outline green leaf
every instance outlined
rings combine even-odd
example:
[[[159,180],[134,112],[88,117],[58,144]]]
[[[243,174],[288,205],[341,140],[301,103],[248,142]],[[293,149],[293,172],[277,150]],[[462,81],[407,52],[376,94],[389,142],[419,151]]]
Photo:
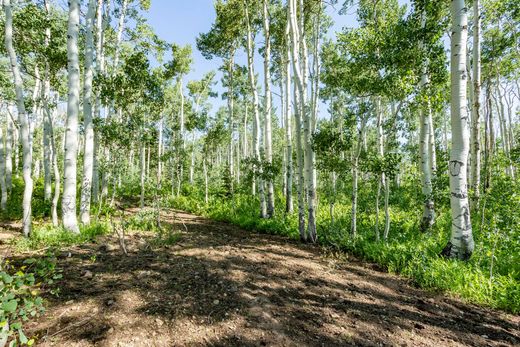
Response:
[[[17,301],[15,300],[10,300],[8,301],[3,303],[2,305],[2,309],[7,312],[14,312],[16,309],[18,305]]]
[[[22,344],[26,344],[28,343],[28,339],[21,329],[18,329],[19,338],[21,343]]]
[[[1,274],[2,278],[3,281],[8,284],[12,282],[13,280],[13,278],[8,274],[4,272],[4,273]]]

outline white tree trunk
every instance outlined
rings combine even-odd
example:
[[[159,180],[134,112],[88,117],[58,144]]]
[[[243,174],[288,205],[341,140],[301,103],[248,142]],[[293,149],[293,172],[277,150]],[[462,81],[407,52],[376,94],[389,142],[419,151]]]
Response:
[[[290,27],[291,39],[291,54],[294,77],[296,82],[294,90],[295,104],[294,102],[295,114],[296,140],[298,164],[298,210],[299,230],[301,241],[307,241],[307,235],[305,227],[305,181],[304,170],[305,162],[301,131],[302,125],[302,116],[305,105],[303,101],[305,98],[304,86],[302,73],[299,56],[299,31],[296,20],[296,4],[295,0],[290,0],[288,6],[288,18]]]
[[[255,157],[260,167],[256,168],[261,174],[262,172],[261,166],[260,145],[260,137],[261,133],[260,124],[258,92],[257,92],[255,72],[254,71],[254,55],[253,42],[250,22],[248,9],[246,4],[245,9],[247,31],[247,45],[248,69],[249,80],[251,89],[253,96],[254,121],[253,138],[253,145]],[[257,177],[258,186],[259,190],[261,217],[264,218],[267,216],[267,209],[264,189],[264,185],[261,178]]]
[[[264,111],[265,141],[264,141],[266,161],[270,164],[272,163],[272,124],[271,119],[272,105],[271,85],[270,60],[271,52],[270,23],[268,7],[268,0],[263,0],[263,25],[265,42],[264,53],[264,80],[265,96]],[[267,218],[274,216],[274,187],[273,180],[269,179],[267,182]]]
[[[6,146],[5,147],[6,165],[5,173],[6,187],[8,192],[10,193],[12,189],[12,184],[13,160],[12,156],[13,156],[12,148],[13,144],[13,135],[14,125],[11,119],[11,114],[8,114],[7,121]],[[7,106],[9,113],[9,106]]]
[[[5,179],[5,166],[4,145],[3,130],[1,126],[0,128],[0,190],[1,194],[0,201],[0,210],[4,211],[6,209],[7,197],[7,189]]]
[[[158,149],[157,147],[158,153],[158,161],[157,176],[157,180],[158,184],[160,184],[162,180],[162,153],[163,133],[163,128],[164,120],[162,117],[159,121],[158,140]]]
[[[435,160],[432,158],[434,145],[432,142],[433,134],[430,134],[433,130],[431,111],[429,101],[427,101],[420,107],[420,122],[419,147],[421,166],[420,164],[422,187],[422,193],[424,201],[422,218],[420,227],[423,232],[428,231],[434,223],[435,217],[434,202],[432,196],[433,191],[432,178],[432,167]],[[429,84],[428,68],[429,62],[427,58],[423,63],[420,84],[420,88],[424,94]],[[426,23],[426,18],[424,12],[422,15],[422,27],[424,30]],[[421,41],[421,49],[425,46]]]
[[[195,160],[195,134],[194,130],[191,131],[192,135],[191,158],[189,176],[189,181],[190,185],[193,185],[194,184],[194,180]]]
[[[473,207],[478,210],[480,195],[480,174],[481,160],[480,137],[480,115],[481,79],[481,60],[480,29],[480,0],[473,0],[473,65],[472,69],[473,73],[473,101],[471,110],[472,114],[471,151],[471,171],[473,195]]]
[[[366,116],[362,115],[361,123],[358,132],[357,142],[355,152],[353,155],[352,172],[353,179],[352,182],[352,201],[351,224],[351,233],[352,237],[355,237],[357,233],[357,209],[358,187],[358,180],[359,162],[359,158],[361,153],[366,124]]]
[[[234,150],[234,101],[233,93],[234,94],[233,88],[234,80],[233,81],[234,73],[234,50],[229,61],[229,65],[228,69],[229,73],[228,99],[229,123],[230,139],[228,150],[228,157],[229,173],[231,189],[233,192],[234,170],[234,158],[233,154]]]
[[[69,11],[67,41],[68,71],[68,95],[65,146],[64,163],[64,185],[62,203],[62,216],[64,228],[74,233],[79,233],[79,229],[76,214],[76,189],[77,179],[76,175],[77,169],[78,135],[79,95],[80,86],[78,41],[80,8],[79,4],[79,0],[69,0]]]
[[[41,79],[38,65],[35,65],[34,70],[34,78],[35,82],[32,95],[32,108],[29,118],[28,116],[29,124],[29,130],[30,132],[29,137],[30,141],[31,155],[34,162],[33,147],[34,132],[37,121],[39,108],[39,98],[41,95]],[[35,169],[38,165],[34,165]],[[39,178],[35,174],[35,178]]]
[[[58,163],[58,156],[55,142],[55,138],[53,126],[53,121],[51,118],[51,114],[50,112],[46,114],[49,127],[49,133],[50,147],[51,151],[50,156],[52,160],[54,175],[55,184],[53,200],[52,201],[51,214],[52,216],[53,226],[57,227],[59,222],[58,219],[58,213],[57,208],[59,200],[61,189],[61,180]],[[57,113],[56,108],[55,111]]]
[[[81,191],[80,221],[87,226],[90,222],[90,210],[92,187],[94,152],[94,136],[92,106],[92,90],[93,70],[94,48],[94,17],[96,10],[96,0],[89,0],[86,22],[85,62],[84,80],[83,108],[85,137],[84,146],[83,177]]]
[[[315,155],[312,146],[312,130],[313,124],[311,111],[308,104],[307,97],[308,64],[307,61],[307,46],[304,27],[304,5],[302,0],[300,0],[300,20],[298,25],[296,19],[296,3],[293,4],[292,27],[292,31],[298,35],[295,41],[299,44],[299,49],[301,57],[301,64],[298,64],[301,73],[296,75],[296,79],[300,96],[300,110],[303,123],[303,135],[305,150],[305,175],[307,199],[308,216],[307,231],[307,237],[310,242],[317,242],[316,223],[316,187],[315,164]]]
[[[33,186],[33,181],[31,176],[32,154],[31,148],[30,129],[24,103],[24,98],[23,83],[18,64],[15,50],[13,44],[13,19],[10,0],[3,0],[5,15],[5,44],[9,57],[15,88],[20,128],[20,134],[23,151],[23,177],[25,186],[23,200],[23,232],[26,237],[30,234],[32,227],[32,220],[31,205]]]
[[[96,74],[101,74],[105,68],[103,46],[104,43],[103,26],[107,24],[103,20],[103,12],[104,0],[98,0],[96,16]],[[98,159],[99,139],[96,131],[94,135],[93,164],[92,185],[92,202],[97,202],[99,197],[99,163]],[[101,98],[99,88],[96,91],[96,100],[94,118],[99,118],[101,111]]]
[[[293,201],[292,196],[293,174],[292,141],[292,131],[291,127],[292,123],[291,114],[291,95],[292,91],[291,86],[291,73],[290,69],[291,65],[290,60],[291,57],[290,52],[290,39],[289,32],[290,28],[288,24],[286,31],[286,40],[287,44],[286,51],[285,76],[285,116],[285,133],[287,150],[286,148],[286,189],[285,193],[286,201],[286,213],[293,213]]]
[[[140,185],[141,189],[140,198],[140,208],[144,208],[145,183],[146,158],[146,152],[144,144],[140,144]]]
[[[209,201],[208,194],[208,173],[206,157],[204,157],[203,160],[203,170],[204,174],[205,190],[205,202],[207,205]]]
[[[435,219],[434,203],[432,196],[433,189],[432,188],[431,154],[429,143],[431,127],[429,123],[431,118],[428,114],[429,110],[426,106],[421,108],[420,115],[420,130],[419,147],[421,164],[422,178],[421,176],[422,184],[422,192],[424,201],[423,210],[423,214],[421,222],[421,231],[428,231],[434,223]],[[421,78],[421,83],[423,86],[427,84],[427,76],[424,72]]]
[[[51,151],[49,137],[49,129],[50,125],[48,121],[50,117],[49,101],[50,97],[50,68],[48,60],[46,58],[45,63],[44,79],[41,98],[43,102],[43,154],[44,176],[44,201],[50,201],[52,193],[52,177],[51,168],[52,164]],[[51,33],[50,26],[45,27],[45,47],[49,46]],[[48,21],[50,18],[50,10],[49,1],[44,2]]]
[[[375,99],[376,121],[377,138],[378,146],[378,154],[382,159],[384,156],[384,150],[383,127],[383,112],[381,102],[381,97],[377,96]],[[384,172],[381,172],[378,178],[378,183],[376,195],[376,206],[375,225],[375,229],[376,241],[380,241],[379,222],[379,204],[381,192],[381,187],[386,181]],[[386,192],[386,186],[385,189]]]
[[[121,48],[122,35],[124,30],[126,13],[127,12],[128,0],[123,0],[121,6],[120,15],[118,25],[115,48],[116,48],[115,52],[114,61],[114,68],[117,68],[119,64],[119,59]]]
[[[451,238],[442,254],[448,257],[463,259],[469,259],[474,249],[474,244],[471,225],[467,186],[467,167],[469,148],[469,122],[467,112],[466,94],[467,90],[466,54],[467,36],[467,15],[464,0],[451,0],[452,31],[451,44],[451,112],[452,146],[449,165],[450,176],[451,204],[452,223]]]

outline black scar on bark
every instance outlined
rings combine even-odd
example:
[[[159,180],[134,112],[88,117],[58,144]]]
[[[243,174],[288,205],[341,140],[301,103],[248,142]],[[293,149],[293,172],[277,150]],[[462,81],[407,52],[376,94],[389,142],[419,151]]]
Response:
[[[461,169],[464,165],[463,161],[453,160],[451,162],[450,160],[449,167],[450,175],[453,176],[457,176],[460,174],[461,170]]]

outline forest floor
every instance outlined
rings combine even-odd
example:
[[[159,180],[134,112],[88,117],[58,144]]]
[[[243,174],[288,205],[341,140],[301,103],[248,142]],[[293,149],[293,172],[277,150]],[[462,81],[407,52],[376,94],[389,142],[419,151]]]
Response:
[[[122,252],[116,235],[101,237],[94,243],[66,248],[57,262],[63,270],[59,297],[46,295],[47,311],[42,317],[26,325],[27,335],[38,336],[38,345],[45,346],[386,346],[507,346],[520,344],[520,317],[467,304],[439,293],[434,293],[414,288],[408,280],[384,272],[376,266],[346,255],[334,255],[316,246],[306,245],[280,237],[243,231],[233,226],[178,211],[164,215],[165,226],[178,231],[178,241],[170,246],[157,246],[152,242],[154,233],[134,232],[126,236],[127,256]]]

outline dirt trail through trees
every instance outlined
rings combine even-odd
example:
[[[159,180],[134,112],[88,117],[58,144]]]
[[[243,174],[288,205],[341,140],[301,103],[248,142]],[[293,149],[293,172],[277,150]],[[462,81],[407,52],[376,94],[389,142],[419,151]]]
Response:
[[[119,248],[116,237],[109,237],[97,243],[70,248],[59,261],[64,273],[60,297],[47,297],[50,302],[45,316],[27,326],[29,333],[38,333],[41,346],[345,346],[354,345],[381,346],[385,345],[428,346],[502,346],[520,344],[519,317],[480,308],[414,288],[403,279],[380,271],[373,266],[351,258],[326,257],[319,248],[300,244],[280,237],[250,233],[228,225],[178,211],[166,227],[178,229],[181,237],[175,245],[153,248],[149,242],[153,235],[138,233],[127,237],[129,255],[125,256]]]

